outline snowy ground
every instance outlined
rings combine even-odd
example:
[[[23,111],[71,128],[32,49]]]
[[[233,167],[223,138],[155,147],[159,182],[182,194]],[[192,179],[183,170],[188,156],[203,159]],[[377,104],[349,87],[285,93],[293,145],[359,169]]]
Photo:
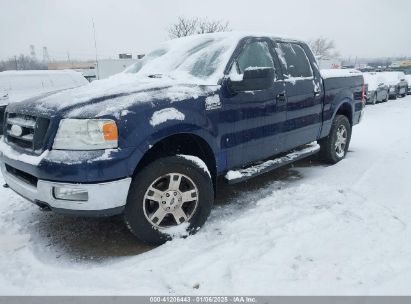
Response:
[[[7,189],[0,188],[0,294],[250,294],[254,295],[283,294],[410,294],[411,262],[411,96],[399,100],[367,107],[363,122],[355,127],[350,152],[345,160],[334,166],[325,166],[314,160],[307,160],[236,186],[223,185],[210,219],[199,233],[186,239],[177,239],[155,249],[136,243],[119,218],[107,219],[79,219],[42,212]]]

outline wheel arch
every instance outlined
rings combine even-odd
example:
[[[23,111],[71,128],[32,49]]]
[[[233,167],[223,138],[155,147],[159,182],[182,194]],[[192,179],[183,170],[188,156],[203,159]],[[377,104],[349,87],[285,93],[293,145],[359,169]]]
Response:
[[[347,117],[352,127],[353,123],[353,114],[354,112],[353,107],[349,101],[347,100],[345,100],[340,103],[335,112],[332,121],[338,115],[343,115]]]
[[[161,157],[172,156],[172,155],[183,154],[196,156],[203,160],[209,169],[212,179],[214,188],[216,184],[217,172],[217,161],[212,147],[206,139],[199,135],[191,132],[184,132],[182,133],[172,134],[158,139],[147,147],[149,148],[144,152],[142,157],[135,168],[133,174],[133,176],[140,170],[150,163]]]

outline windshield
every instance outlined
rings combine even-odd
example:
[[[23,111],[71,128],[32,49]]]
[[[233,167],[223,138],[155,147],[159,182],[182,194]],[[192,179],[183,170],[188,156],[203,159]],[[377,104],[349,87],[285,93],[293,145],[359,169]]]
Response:
[[[236,46],[238,40],[234,39],[231,35],[217,35],[203,35],[187,37],[173,40],[164,43],[158,48],[148,54],[142,59],[127,69],[124,73],[134,73],[142,76],[155,77],[161,77],[166,76],[184,81],[191,81],[200,79],[209,82],[217,83],[218,79],[222,77],[224,69],[230,57]]]

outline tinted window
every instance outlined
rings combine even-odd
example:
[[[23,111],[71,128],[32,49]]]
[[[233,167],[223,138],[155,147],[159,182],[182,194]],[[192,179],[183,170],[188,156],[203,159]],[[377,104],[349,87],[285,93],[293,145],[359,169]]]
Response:
[[[272,57],[270,53],[268,44],[264,41],[260,41],[256,42],[252,42],[247,44],[239,56],[237,60],[239,71],[242,74],[246,68],[253,67],[267,67],[274,68],[274,65]]]
[[[278,47],[276,48],[280,61],[283,66],[285,70],[285,74],[291,77],[310,77],[314,75],[311,68],[310,63],[303,49],[300,45],[292,43],[278,43]]]

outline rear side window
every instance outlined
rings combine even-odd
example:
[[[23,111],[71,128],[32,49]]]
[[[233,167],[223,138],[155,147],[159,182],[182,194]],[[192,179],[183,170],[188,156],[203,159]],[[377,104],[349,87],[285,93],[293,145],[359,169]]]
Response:
[[[246,45],[239,56],[237,60],[238,67],[240,74],[243,74],[244,70],[250,67],[265,67],[274,68],[274,63],[270,51],[269,47],[266,41],[256,41],[250,43]]]
[[[309,60],[305,53],[303,49],[300,45],[293,43],[278,43],[276,50],[281,63],[285,71],[285,74],[291,77],[313,77],[313,72]]]

